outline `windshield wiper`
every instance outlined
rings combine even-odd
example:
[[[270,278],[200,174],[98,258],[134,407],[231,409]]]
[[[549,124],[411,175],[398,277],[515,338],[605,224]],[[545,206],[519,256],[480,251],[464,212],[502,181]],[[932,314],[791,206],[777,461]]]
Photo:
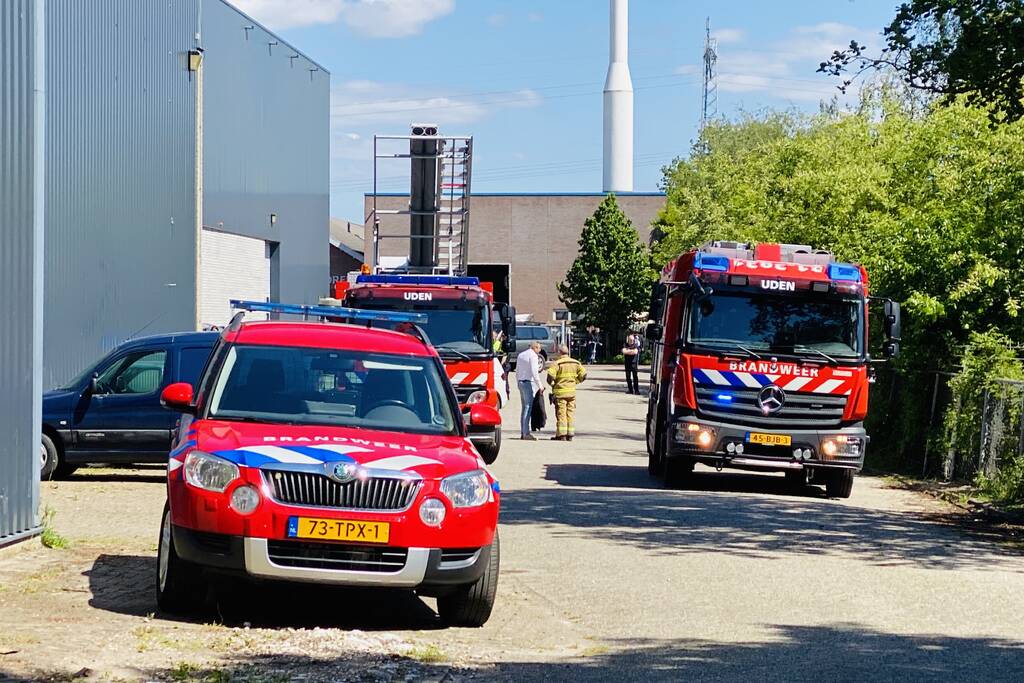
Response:
[[[713,346],[719,342],[711,342],[710,345],[697,343],[697,344],[721,353],[738,350],[746,354],[748,358],[753,358],[759,360],[763,360],[763,357],[759,354],[743,345],[730,342],[723,343],[723,345],[729,345],[729,350],[717,349]]]
[[[445,355],[449,354],[464,360],[472,360],[472,357],[467,354],[457,350],[443,347],[436,347],[437,350],[440,356],[444,357]]]
[[[794,351],[809,352],[816,354],[826,360],[830,364],[835,365],[839,364],[838,360],[818,349],[806,346],[802,346],[798,347],[794,347]]]

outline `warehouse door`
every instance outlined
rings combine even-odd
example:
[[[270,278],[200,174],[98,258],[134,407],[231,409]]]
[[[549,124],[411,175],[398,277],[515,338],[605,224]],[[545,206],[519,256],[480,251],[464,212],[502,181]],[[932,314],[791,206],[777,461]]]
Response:
[[[222,327],[230,321],[232,314],[229,301],[235,299],[266,301],[271,297],[271,247],[265,240],[205,229],[202,232],[200,294],[199,308],[201,328]],[[252,313],[247,319],[260,317]]]

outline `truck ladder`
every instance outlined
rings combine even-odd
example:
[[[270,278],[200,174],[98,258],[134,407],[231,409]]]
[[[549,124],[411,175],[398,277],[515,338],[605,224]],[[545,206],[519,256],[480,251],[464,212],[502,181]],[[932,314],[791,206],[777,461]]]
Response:
[[[413,136],[374,135],[374,180],[371,212],[369,218],[373,233],[373,272],[396,271],[414,273],[463,276],[467,273],[473,140],[472,136],[444,136],[436,134],[436,126],[413,126]],[[412,196],[407,209],[385,209],[378,206],[379,160],[409,159],[411,172],[413,161],[423,161],[436,170],[437,179],[433,203],[416,210],[412,208]],[[433,255],[427,264],[416,266],[410,264],[398,269],[387,269],[380,265],[381,242],[386,239],[414,240],[433,239]],[[410,215],[409,228],[402,234],[381,231],[381,218],[389,215]],[[413,234],[413,216],[428,217],[427,223],[433,222],[433,235]],[[415,143],[437,141],[436,154],[418,154],[411,151]],[[401,152],[385,151],[386,147],[394,148],[395,141],[404,141],[408,144]]]

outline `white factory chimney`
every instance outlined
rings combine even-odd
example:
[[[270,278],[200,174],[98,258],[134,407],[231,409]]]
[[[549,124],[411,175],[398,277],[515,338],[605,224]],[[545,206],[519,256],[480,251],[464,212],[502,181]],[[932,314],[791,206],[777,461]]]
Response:
[[[628,0],[610,0],[610,62],[604,89],[603,188],[605,192],[628,192],[633,190],[633,91],[628,62]]]

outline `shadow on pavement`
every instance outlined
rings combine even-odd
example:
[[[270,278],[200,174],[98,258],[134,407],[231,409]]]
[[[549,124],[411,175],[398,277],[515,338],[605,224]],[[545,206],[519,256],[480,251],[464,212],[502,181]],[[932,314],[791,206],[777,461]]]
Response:
[[[508,662],[475,670],[428,663],[404,655],[355,652],[317,656],[295,653],[238,655],[221,665],[188,671],[189,680],[460,680],[551,681],[781,681],[1020,681],[1024,675],[1024,643],[989,637],[962,638],[923,634],[892,634],[853,624],[836,624],[819,626],[772,625],[765,641],[729,643],[698,639],[676,640],[631,639],[600,641],[578,658],[549,662]],[[144,671],[144,679],[183,680],[181,665]],[[0,680],[7,678],[0,667]]]
[[[725,553],[738,557],[777,559],[795,556],[816,557],[855,555],[876,566],[915,566],[927,568],[1007,568],[999,559],[1020,556],[1014,549],[995,543],[1000,537],[993,531],[963,529],[958,520],[942,514],[881,511],[825,499],[820,489],[806,486],[806,495],[767,495],[786,491],[782,477],[710,472],[697,473],[696,486],[707,488],[699,491],[664,490],[640,466],[548,465],[547,478],[562,486],[506,491],[502,497],[501,523],[508,525],[540,524],[556,526],[550,533],[570,537],[591,536],[664,554]],[[857,490],[855,486],[852,502],[856,502]]]
[[[212,618],[227,625],[241,625],[247,622],[254,627],[273,628],[331,628],[373,630],[437,629],[443,627],[434,611],[411,591],[371,589],[358,589],[313,585],[247,581],[236,577],[219,577],[213,576],[206,606],[192,615],[159,614],[164,619],[188,621],[208,621]],[[90,606],[107,611],[134,616],[143,616],[159,612],[155,597],[156,557],[148,556],[103,554],[99,556],[87,573],[91,593]]]

